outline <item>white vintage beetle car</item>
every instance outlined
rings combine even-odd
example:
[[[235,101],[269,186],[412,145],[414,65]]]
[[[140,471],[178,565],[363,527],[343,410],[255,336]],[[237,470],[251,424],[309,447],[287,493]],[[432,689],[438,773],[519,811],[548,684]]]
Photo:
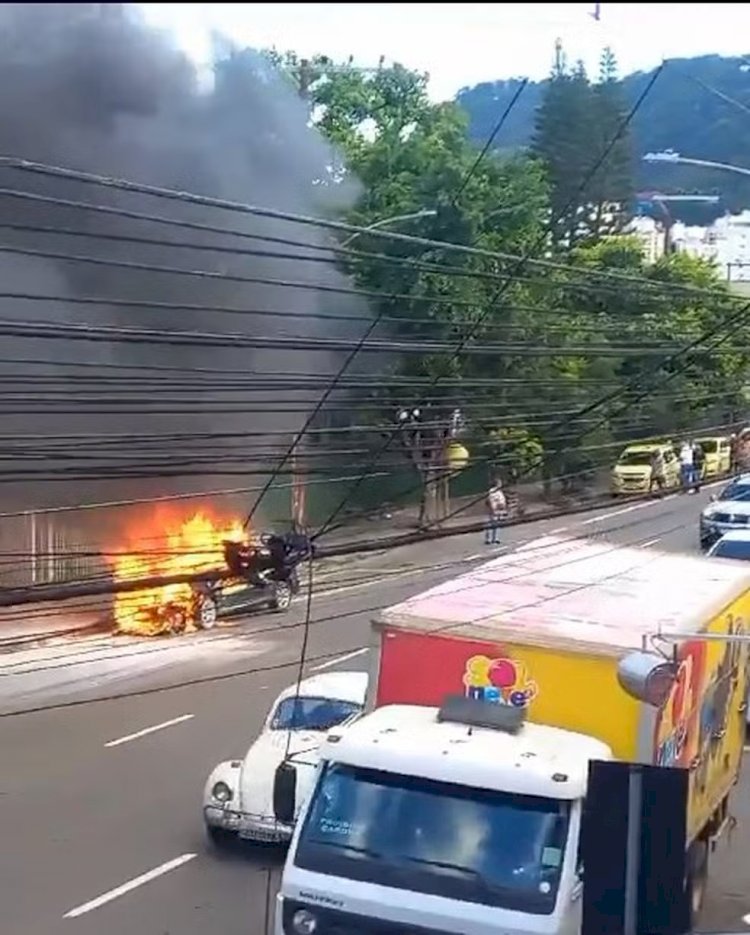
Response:
[[[297,802],[301,805],[312,786],[320,745],[330,729],[359,714],[364,706],[368,673],[336,671],[315,675],[285,689],[274,702],[260,734],[242,759],[220,763],[210,775],[204,788],[203,813],[208,838],[217,846],[223,846],[237,837],[258,842],[281,843],[291,839],[292,826],[279,823],[274,816],[273,793],[276,770],[287,754],[297,768]]]

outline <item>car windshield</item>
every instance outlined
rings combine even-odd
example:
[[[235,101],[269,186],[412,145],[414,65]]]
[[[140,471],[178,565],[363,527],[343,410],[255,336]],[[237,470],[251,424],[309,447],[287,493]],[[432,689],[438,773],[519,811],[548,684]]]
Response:
[[[750,484],[746,483],[734,483],[727,486],[720,494],[718,498],[721,501],[746,501],[750,500]]]
[[[718,442],[714,439],[698,439],[696,443],[701,447],[704,453],[711,454],[716,452],[718,447]]]
[[[654,452],[652,451],[624,451],[618,461],[619,465],[631,466],[638,465],[650,465]]]
[[[732,540],[720,540],[711,551],[711,557],[715,557],[729,559],[750,560],[750,541]]]
[[[296,850],[295,865],[312,871],[390,887],[537,914],[550,914],[554,909],[568,831],[570,803],[556,800],[481,789],[359,768],[342,764],[328,764],[319,779]]]
[[[306,696],[284,698],[277,706],[270,723],[270,730],[301,730],[326,731],[339,724],[360,711],[363,707],[355,703],[338,699]]]

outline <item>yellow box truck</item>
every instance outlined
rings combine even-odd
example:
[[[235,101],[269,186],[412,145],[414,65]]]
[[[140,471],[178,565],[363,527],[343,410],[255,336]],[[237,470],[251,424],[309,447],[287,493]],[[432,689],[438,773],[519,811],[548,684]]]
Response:
[[[689,769],[687,859],[693,914],[700,912],[712,845],[729,823],[729,795],[738,777],[744,743],[747,651],[742,638],[750,618],[750,577],[746,565],[596,542],[547,538],[490,562],[383,612],[373,627],[369,713],[328,738],[322,749],[315,788],[302,809],[287,861],[279,897],[277,933],[292,932],[307,924],[355,930],[363,918],[379,919],[380,931],[424,930],[445,933],[571,933],[579,928],[583,880],[579,841],[590,762],[613,759]],[[504,726],[471,725],[445,706],[446,697],[502,712]]]

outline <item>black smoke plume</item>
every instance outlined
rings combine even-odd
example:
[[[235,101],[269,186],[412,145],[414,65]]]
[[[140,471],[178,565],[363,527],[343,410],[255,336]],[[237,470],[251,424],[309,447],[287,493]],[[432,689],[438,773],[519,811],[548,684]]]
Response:
[[[71,324],[264,335],[340,336],[360,333],[364,325],[330,325],[320,313],[367,313],[354,299],[318,292],[314,285],[351,285],[333,265],[175,248],[173,242],[322,254],[229,236],[186,230],[4,195],[0,201],[0,246],[234,275],[304,281],[312,288],[305,290],[135,270],[0,251],[0,292],[49,294],[58,300],[0,299],[0,448],[0,501],[6,510],[244,486],[263,481],[254,472],[274,462],[321,392],[307,387],[287,391],[276,382],[264,393],[253,392],[247,381],[267,374],[327,375],[336,371],[342,355],[322,351],[260,350],[235,346],[140,344],[12,335],[7,322]],[[257,53],[226,51],[207,83],[168,37],[145,26],[131,8],[113,4],[32,4],[0,6],[0,154],[303,214],[336,216],[356,195],[352,187],[327,182],[332,150],[310,125],[307,103]],[[319,230],[2,168],[0,188],[108,206],[326,246],[331,236]],[[186,305],[299,313],[302,317],[274,318],[184,309]],[[172,310],[115,306],[112,300],[173,304]],[[107,239],[111,235],[153,239],[156,245]],[[76,305],[62,299],[100,297],[100,304]],[[171,438],[179,434],[222,435],[201,441]],[[21,230],[17,227],[54,228],[52,232]],[[247,432],[265,432],[266,436],[230,437]],[[131,434],[126,443],[107,436]],[[81,433],[98,437],[84,442]]]

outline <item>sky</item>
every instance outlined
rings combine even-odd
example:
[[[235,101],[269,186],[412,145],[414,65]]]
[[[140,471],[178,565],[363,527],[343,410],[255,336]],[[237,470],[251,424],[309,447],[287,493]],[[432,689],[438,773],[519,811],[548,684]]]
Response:
[[[381,57],[430,74],[430,95],[436,100],[452,98],[461,87],[508,77],[544,78],[550,70],[556,37],[562,39],[570,60],[581,58],[594,73],[600,52],[604,45],[613,46],[623,74],[655,67],[664,59],[715,53],[730,56],[750,54],[750,4],[740,3],[601,3],[599,22],[592,16],[596,3],[400,3],[375,3],[139,4],[150,23],[173,31],[177,42],[198,62],[208,62],[212,29],[245,46],[293,50],[305,57],[321,52],[338,61],[353,56],[357,66],[375,67]]]

